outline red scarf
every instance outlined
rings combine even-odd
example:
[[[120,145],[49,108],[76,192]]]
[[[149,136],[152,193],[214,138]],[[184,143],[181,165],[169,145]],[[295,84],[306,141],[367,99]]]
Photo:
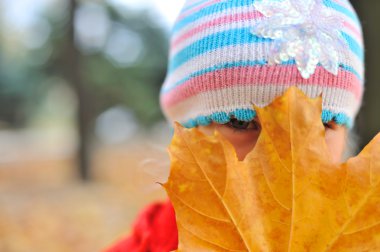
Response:
[[[169,252],[177,249],[178,245],[178,234],[174,210],[170,201],[162,203],[154,203],[145,208],[141,213],[135,223],[132,232],[130,236],[120,241],[103,252]]]

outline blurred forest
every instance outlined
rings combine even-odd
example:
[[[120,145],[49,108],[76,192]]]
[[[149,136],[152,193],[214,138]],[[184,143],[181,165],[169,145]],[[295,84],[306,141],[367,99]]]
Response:
[[[362,23],[364,34],[366,53],[366,76],[365,91],[362,108],[357,120],[357,131],[359,136],[360,148],[364,147],[380,130],[380,99],[376,96],[380,94],[380,74],[379,67],[377,60],[380,56],[380,35],[378,31],[377,25],[380,21],[379,10],[380,12],[380,1],[374,0],[363,1],[355,0],[350,0],[357,11]]]
[[[169,30],[153,8],[130,8],[121,1],[80,0],[0,0],[0,252],[43,251],[98,251],[128,232],[132,221],[139,209],[149,201],[166,197],[158,186],[154,186],[158,177],[164,180],[168,162],[165,147],[170,138],[170,131],[164,122],[159,107],[158,94],[166,72]],[[365,32],[367,73],[366,90],[363,107],[356,124],[361,148],[380,130],[380,99],[376,96],[380,94],[380,72],[376,62],[380,55],[380,40],[377,25],[380,21],[380,0],[361,1],[353,0],[353,4],[359,13]]]
[[[0,0],[0,251],[97,251],[109,245],[120,236],[127,233],[138,210],[151,200],[163,198],[162,191],[155,183],[161,174],[154,173],[159,165],[149,164],[158,160],[163,164],[166,158],[164,139],[170,140],[170,131],[166,129],[159,107],[158,94],[166,72],[168,45],[168,29],[155,9],[131,8],[119,1],[29,0]]]
[[[50,6],[40,10],[27,26],[28,30],[11,29],[12,25],[8,20],[2,21],[1,32],[0,71],[0,116],[2,127],[20,128],[32,125],[41,116],[53,121],[49,116],[59,118],[70,114],[75,114],[74,124],[77,129],[79,145],[78,156],[81,177],[86,180],[89,176],[88,171],[88,149],[96,124],[96,119],[104,112],[110,109],[135,115],[138,125],[149,126],[161,119],[157,94],[165,76],[168,45],[166,31],[154,21],[148,10],[135,12],[99,1],[73,1],[51,1]],[[53,97],[50,104],[46,104],[46,97]],[[59,109],[60,98],[63,106]],[[1,9],[6,8],[6,0]]]

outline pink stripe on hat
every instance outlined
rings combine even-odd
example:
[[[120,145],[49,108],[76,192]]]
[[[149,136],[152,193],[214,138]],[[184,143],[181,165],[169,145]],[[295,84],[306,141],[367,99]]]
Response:
[[[357,77],[353,74],[344,70],[340,70],[338,76],[335,76],[319,66],[315,75],[308,79],[303,79],[298,73],[297,67],[295,66],[256,66],[227,68],[195,77],[178,86],[172,91],[163,95],[162,100],[163,106],[168,107],[172,106],[181,101],[204,92],[227,88],[234,86],[257,85],[266,85],[275,86],[282,85],[286,86],[297,85],[302,85],[306,84],[327,87],[344,89],[353,93],[358,100],[361,98],[363,90]]]

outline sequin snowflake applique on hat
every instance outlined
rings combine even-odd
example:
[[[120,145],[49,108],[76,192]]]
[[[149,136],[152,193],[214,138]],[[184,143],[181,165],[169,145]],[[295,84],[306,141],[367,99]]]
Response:
[[[278,64],[294,59],[298,69],[304,79],[310,78],[315,71],[318,64],[319,64],[334,75],[338,74],[341,53],[348,48],[347,44],[340,32],[344,23],[333,10],[324,5],[323,0],[284,0],[280,1],[262,0],[257,0],[254,4],[255,9],[263,14],[264,18],[255,23],[251,33],[259,37],[274,39],[271,49],[268,61],[269,65]]]

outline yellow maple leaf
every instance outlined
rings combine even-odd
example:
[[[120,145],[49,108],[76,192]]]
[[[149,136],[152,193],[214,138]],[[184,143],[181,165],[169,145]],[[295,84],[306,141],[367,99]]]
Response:
[[[184,129],[178,124],[169,150],[171,158],[171,171],[168,182],[164,186],[175,209],[179,235],[179,244],[178,251],[258,251],[262,252],[309,251],[380,251],[380,134],[357,156],[340,165],[332,163],[324,135],[325,130],[321,120],[322,98],[310,99],[294,86],[264,109],[255,107],[262,125],[262,130],[256,146],[243,161],[239,161],[232,145],[217,132],[212,136],[205,135],[197,129]]]

